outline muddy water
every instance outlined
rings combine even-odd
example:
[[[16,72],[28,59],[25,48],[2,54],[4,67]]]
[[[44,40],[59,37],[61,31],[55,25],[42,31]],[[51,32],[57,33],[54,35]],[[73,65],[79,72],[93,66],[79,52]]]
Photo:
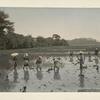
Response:
[[[60,71],[59,72],[55,72],[53,71],[47,72],[48,68],[51,66],[53,66],[51,59],[52,58],[46,59],[45,57],[43,58],[44,62],[42,66],[42,71],[36,71],[34,63],[34,60],[31,60],[30,62],[31,66],[35,69],[30,69],[29,72],[29,79],[27,82],[24,78],[24,72],[22,68],[23,62],[18,65],[19,66],[17,72],[18,74],[17,81],[14,81],[14,71],[11,69],[8,70],[10,71],[5,71],[6,75],[7,73],[9,77],[9,81],[5,81],[6,76],[2,82],[2,78],[1,77],[0,86],[0,91],[3,92],[3,91],[7,92],[20,92],[20,89],[22,89],[24,85],[25,86],[27,87],[26,91],[29,92],[75,92],[80,91],[86,89],[91,89],[93,91],[95,89],[100,89],[100,72],[96,70],[96,68],[92,66],[95,64],[94,61],[92,62],[88,62],[88,57],[86,57],[85,64],[83,65],[88,67],[86,69],[85,67],[83,71],[84,77],[79,75],[80,74],[79,65],[75,65],[71,62],[69,62],[69,57],[61,57],[61,65],[59,65],[60,69]],[[76,57],[74,57],[74,63],[76,63]],[[93,57],[91,58],[93,59]],[[99,64],[100,66],[100,63]]]

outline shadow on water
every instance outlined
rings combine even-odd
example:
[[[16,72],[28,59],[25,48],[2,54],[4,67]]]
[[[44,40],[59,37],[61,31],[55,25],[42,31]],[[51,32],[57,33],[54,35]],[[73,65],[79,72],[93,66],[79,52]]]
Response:
[[[42,71],[37,71],[36,75],[37,79],[42,80],[43,79],[43,75]]]
[[[85,85],[84,82],[84,75],[80,75],[79,78],[79,85],[82,89]]]
[[[54,71],[54,80],[61,80],[61,77],[59,71]]]
[[[14,73],[14,82],[17,82],[18,78],[18,74],[17,69],[15,69],[13,75]]]
[[[24,72],[24,80],[27,82],[29,79],[29,73],[28,69],[25,69]]]

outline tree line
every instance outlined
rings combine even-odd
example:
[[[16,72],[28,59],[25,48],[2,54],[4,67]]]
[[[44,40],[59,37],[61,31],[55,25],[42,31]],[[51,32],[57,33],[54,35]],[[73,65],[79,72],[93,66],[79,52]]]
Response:
[[[26,36],[15,33],[14,27],[14,23],[9,20],[9,15],[4,12],[5,11],[0,11],[0,49],[15,49],[28,48],[39,47],[43,46],[41,47],[45,46],[43,47],[48,46],[68,46],[68,44],[67,40],[61,38],[60,35],[56,34],[53,34],[51,37],[45,38],[41,36],[39,36],[35,38],[30,35],[28,35]]]

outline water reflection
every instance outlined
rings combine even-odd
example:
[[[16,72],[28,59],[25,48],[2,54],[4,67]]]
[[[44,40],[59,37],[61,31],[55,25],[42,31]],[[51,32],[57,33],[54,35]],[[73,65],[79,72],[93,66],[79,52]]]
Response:
[[[83,89],[84,85],[84,75],[79,75],[79,77],[80,87],[82,87]]]
[[[29,73],[28,68],[24,68],[23,71],[24,69],[24,80],[27,82],[29,79]]]
[[[14,77],[12,78],[14,78],[14,82],[17,82],[18,78],[18,74],[17,69],[15,69],[13,75],[14,73]]]
[[[36,75],[37,79],[42,80],[43,78],[43,74],[41,70],[39,71],[37,71]]]
[[[60,80],[61,78],[59,71],[54,71],[54,80]]]

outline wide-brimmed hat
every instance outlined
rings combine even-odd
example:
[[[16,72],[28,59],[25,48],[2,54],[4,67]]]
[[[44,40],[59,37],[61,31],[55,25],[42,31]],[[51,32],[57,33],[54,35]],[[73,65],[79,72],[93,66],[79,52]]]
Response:
[[[11,56],[18,56],[20,54],[18,53],[12,53]]]
[[[79,54],[84,54],[84,52],[83,51],[79,51]]]

